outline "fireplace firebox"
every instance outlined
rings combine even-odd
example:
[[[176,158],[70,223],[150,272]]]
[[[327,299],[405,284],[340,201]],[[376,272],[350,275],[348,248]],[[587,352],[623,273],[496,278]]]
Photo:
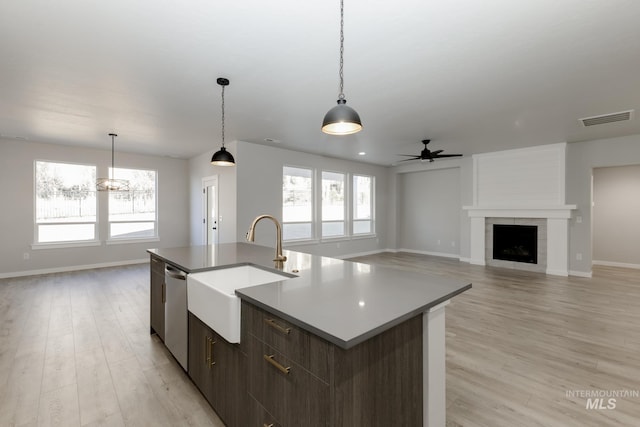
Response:
[[[517,225],[493,224],[493,258],[500,260],[537,264],[537,259],[538,227],[533,225]]]

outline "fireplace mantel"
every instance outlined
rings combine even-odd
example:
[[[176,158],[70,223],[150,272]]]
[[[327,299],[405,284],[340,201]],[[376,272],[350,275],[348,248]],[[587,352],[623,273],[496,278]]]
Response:
[[[571,218],[571,211],[576,209],[576,205],[555,205],[551,206],[464,206],[463,209],[468,211],[468,215],[472,218],[477,217],[481,218],[492,217],[515,218],[562,218],[567,219]]]

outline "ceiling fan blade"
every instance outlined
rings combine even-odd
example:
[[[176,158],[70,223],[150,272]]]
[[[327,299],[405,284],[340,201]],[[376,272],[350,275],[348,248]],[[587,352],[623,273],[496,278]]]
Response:
[[[420,159],[420,157],[416,157],[414,156],[413,158],[400,160],[397,162],[402,162],[416,160]]]
[[[433,156],[438,158],[449,157],[457,157],[464,156],[461,154],[439,154],[435,156]]]
[[[432,156],[436,156],[444,151],[442,150],[434,150],[436,151],[432,151],[431,154]]]
[[[400,154],[396,154],[399,156],[412,157],[418,158],[421,156],[412,155]]]

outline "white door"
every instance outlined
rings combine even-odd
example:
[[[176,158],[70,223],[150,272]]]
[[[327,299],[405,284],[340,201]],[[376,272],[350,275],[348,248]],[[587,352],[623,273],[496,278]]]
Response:
[[[203,236],[204,244],[208,245],[217,244],[218,242],[219,227],[218,220],[218,176],[203,178],[203,200],[204,214],[203,218],[204,230]]]

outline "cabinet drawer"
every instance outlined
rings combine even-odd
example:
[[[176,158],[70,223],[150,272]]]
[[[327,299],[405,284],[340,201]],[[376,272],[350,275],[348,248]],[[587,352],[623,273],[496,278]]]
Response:
[[[264,408],[268,413],[273,415],[284,426],[305,426],[312,427],[329,425],[330,411],[330,395],[329,386],[300,366],[271,347],[250,336],[248,340],[249,392]]]
[[[289,359],[300,365],[324,381],[329,383],[330,343],[282,319],[248,303],[242,302],[242,323],[246,328],[245,335],[251,335],[262,341],[284,355]]]
[[[247,427],[282,427],[269,412],[258,402],[250,395],[247,399],[248,404],[247,411]]]

